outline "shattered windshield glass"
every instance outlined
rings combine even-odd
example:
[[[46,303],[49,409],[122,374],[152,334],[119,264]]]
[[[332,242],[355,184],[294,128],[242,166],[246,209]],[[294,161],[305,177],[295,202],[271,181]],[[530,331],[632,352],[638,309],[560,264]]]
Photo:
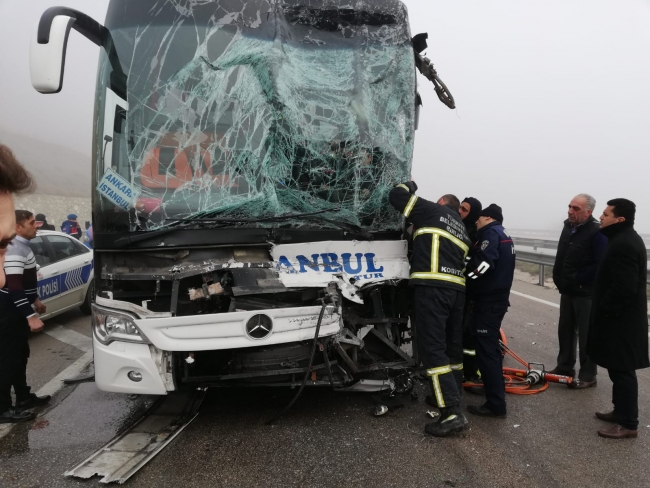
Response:
[[[194,0],[112,0],[106,20],[124,76],[117,76],[104,53],[101,57],[98,86],[98,132],[96,139],[97,204],[104,230],[154,230],[179,219],[210,218],[246,219],[246,226],[304,225],[334,228],[337,221],[371,230],[392,230],[401,228],[401,216],[388,206],[387,193],[394,185],[410,176],[413,142],[415,105],[415,69],[406,8],[397,0],[366,1]],[[255,223],[250,220],[324,211],[322,221],[307,220]]]

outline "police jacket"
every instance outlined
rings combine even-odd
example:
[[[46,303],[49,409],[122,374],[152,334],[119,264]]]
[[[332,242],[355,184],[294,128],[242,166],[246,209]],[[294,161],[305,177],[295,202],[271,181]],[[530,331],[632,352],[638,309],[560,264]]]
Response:
[[[410,284],[450,288],[465,291],[464,260],[469,250],[469,239],[459,213],[450,207],[431,202],[419,197],[414,194],[416,186],[411,182],[396,186],[389,194],[389,200],[392,206],[402,213],[415,227],[413,235],[413,253],[411,265]]]
[[[478,230],[477,235],[477,240],[470,251],[466,271],[468,279],[468,285],[476,301],[490,300],[491,301],[508,300],[514,276],[515,262],[515,248],[512,240],[506,233],[500,222],[495,221]]]
[[[80,239],[82,233],[81,228],[78,222],[74,222],[69,220],[65,220],[61,225],[61,231],[78,239]]]
[[[599,230],[599,222],[591,216],[589,220],[573,229],[568,219],[564,223],[564,227],[558,245],[555,263],[553,269],[553,280],[560,293],[575,296],[591,296],[598,266],[604,252],[608,240]]]

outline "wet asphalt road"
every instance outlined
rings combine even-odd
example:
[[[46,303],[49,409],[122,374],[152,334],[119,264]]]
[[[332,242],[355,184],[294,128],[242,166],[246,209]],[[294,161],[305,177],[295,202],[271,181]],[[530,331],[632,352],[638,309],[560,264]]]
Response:
[[[637,440],[616,441],[599,438],[595,431],[604,424],[592,417],[595,410],[610,408],[611,384],[605,371],[600,370],[598,387],[577,392],[560,385],[551,385],[547,391],[533,396],[507,396],[509,411],[507,420],[469,417],[471,429],[454,438],[434,439],[422,435],[425,422],[424,383],[415,386],[421,397],[417,402],[405,397],[404,406],[377,418],[372,415],[373,403],[369,394],[335,394],[326,389],[306,390],[292,410],[271,427],[263,423],[288,402],[292,392],[276,390],[210,390],[199,415],[168,447],[126,483],[131,487],[228,486],[419,486],[442,487],[512,486],[523,487],[650,486],[650,370],[639,371],[641,431]],[[0,440],[0,487],[101,486],[97,478],[87,481],[66,478],[61,475],[139,417],[153,401],[153,397],[133,397],[99,392],[92,382],[66,388],[55,396],[54,405],[43,412],[34,424],[17,426]],[[514,294],[504,324],[511,348],[527,360],[544,362],[548,370],[554,366],[558,309]],[[64,344],[33,338],[30,378],[42,384],[81,353]],[[517,281],[514,290],[559,304],[557,292]],[[73,312],[52,321],[89,336],[88,319]],[[464,403],[480,404],[481,397],[465,394]]]

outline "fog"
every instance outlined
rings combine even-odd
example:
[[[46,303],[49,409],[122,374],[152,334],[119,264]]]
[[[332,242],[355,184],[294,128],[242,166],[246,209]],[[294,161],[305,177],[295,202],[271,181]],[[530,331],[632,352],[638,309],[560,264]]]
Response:
[[[450,110],[439,102],[429,81],[418,75],[424,105],[416,138],[413,174],[422,196],[432,199],[449,192],[502,206],[506,228],[559,230],[569,201],[577,193],[591,193],[597,200],[596,217],[610,198],[625,197],[637,202],[637,230],[650,233],[650,192],[646,190],[650,176],[650,93],[650,2],[642,0],[510,0],[472,1],[404,0],[409,9],[412,33],[429,32],[429,47],[426,52],[456,100],[457,109]],[[9,143],[27,166],[38,176],[41,191],[69,195],[68,181],[78,194],[90,195],[90,162],[94,88],[99,48],[73,31],[69,39],[63,91],[55,95],[41,95],[31,88],[29,76],[29,42],[41,13],[49,6],[63,4],[83,11],[103,23],[107,2],[34,0],[2,0],[0,4],[0,89],[3,97],[0,113],[0,141]]]

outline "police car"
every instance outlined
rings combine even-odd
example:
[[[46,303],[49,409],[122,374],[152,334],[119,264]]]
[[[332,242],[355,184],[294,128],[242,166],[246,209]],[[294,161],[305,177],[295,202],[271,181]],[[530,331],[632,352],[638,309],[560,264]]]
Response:
[[[37,236],[29,242],[37,264],[38,294],[41,300],[47,307],[47,312],[39,317],[43,319],[51,318],[68,310],[78,307],[86,314],[91,314],[91,304],[93,297],[93,281],[94,277],[93,260],[93,252],[74,237],[61,232],[49,231],[38,231]]]

